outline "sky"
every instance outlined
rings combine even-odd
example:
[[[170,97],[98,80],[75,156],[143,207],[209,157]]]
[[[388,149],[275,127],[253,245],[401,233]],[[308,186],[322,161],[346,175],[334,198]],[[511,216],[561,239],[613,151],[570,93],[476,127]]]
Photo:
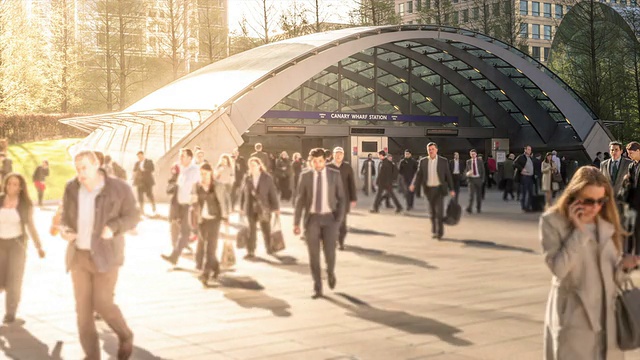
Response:
[[[256,21],[260,13],[261,0],[229,0],[229,21],[230,31],[239,32],[240,28],[239,24],[244,14],[249,23]],[[355,4],[355,0],[320,0],[322,11],[327,22],[342,22],[347,23],[349,20],[348,14]],[[311,10],[311,6],[307,6],[314,0],[266,0],[273,4],[277,11],[282,11],[292,4],[294,1],[303,4]]]

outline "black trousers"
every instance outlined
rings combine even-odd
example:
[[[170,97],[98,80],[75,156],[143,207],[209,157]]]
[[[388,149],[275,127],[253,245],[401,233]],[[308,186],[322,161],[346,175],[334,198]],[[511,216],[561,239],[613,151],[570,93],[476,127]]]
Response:
[[[339,228],[339,236],[338,238],[340,246],[344,246],[347,233],[347,220],[348,212],[345,211],[345,214]],[[350,207],[350,203],[346,205]]]
[[[483,183],[481,178],[476,178],[468,177],[467,181],[470,192],[469,202],[467,208],[468,210],[472,209],[473,203],[475,198],[476,204],[476,208],[479,212],[481,209],[482,199]]]
[[[270,221],[259,221],[257,214],[249,214],[248,218],[250,236],[247,245],[247,249],[249,254],[255,254],[255,250],[257,246],[257,228],[259,222],[260,226],[267,251],[268,253],[270,248],[270,238],[271,226]]]
[[[503,199],[507,201],[507,196],[510,195],[512,200],[515,198],[513,191],[514,183],[513,179],[507,179],[502,179],[504,180],[504,184]]]
[[[426,195],[429,202],[430,210],[431,214],[432,234],[435,234],[441,237],[444,233],[443,221],[444,203],[444,198],[439,187],[426,187]]]
[[[203,274],[208,275],[213,271],[217,271],[219,268],[219,262],[216,256],[217,245],[221,221],[219,217],[215,219],[203,219],[198,228],[199,232],[197,248],[195,256],[196,267],[203,270]]]
[[[460,191],[461,183],[461,175],[459,174],[452,174],[453,180],[454,190],[456,194],[455,195],[456,202],[458,200]]]
[[[156,206],[154,196],[152,191],[153,187],[151,186],[141,185],[143,186],[137,186],[138,202],[139,202],[140,210],[143,214],[144,212],[144,195],[146,195],[150,201],[152,205],[152,209],[155,213],[156,209]]]
[[[188,246],[191,232],[191,226],[189,220],[189,211],[190,205],[186,204],[181,204],[177,206],[178,216],[178,238],[174,245],[174,249],[171,255],[171,259],[174,263],[177,262],[182,253],[183,249]],[[172,229],[172,237],[173,235],[173,227]]]
[[[395,195],[391,186],[384,188],[380,186],[376,195],[373,206],[373,209],[377,211],[383,199],[383,195],[389,196],[398,210],[402,210],[402,207],[400,203]]]
[[[415,193],[411,191],[408,190],[411,183],[413,179],[402,179],[405,183],[405,197],[407,208],[407,209],[411,209],[414,207],[414,203]]]
[[[340,221],[335,219],[334,214],[311,214],[305,228],[305,237],[308,249],[310,267],[314,284],[314,291],[318,292],[322,290],[321,270],[320,261],[320,250],[321,242],[324,254],[327,270],[328,275],[335,275],[336,249],[336,241],[338,241]]]

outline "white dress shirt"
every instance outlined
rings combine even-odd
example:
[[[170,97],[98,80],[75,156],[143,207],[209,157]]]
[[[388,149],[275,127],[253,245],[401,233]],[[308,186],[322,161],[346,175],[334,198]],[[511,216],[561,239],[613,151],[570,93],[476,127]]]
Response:
[[[454,159],[454,165],[453,174],[460,174],[460,161]]]
[[[178,190],[177,197],[178,203],[181,205],[191,205],[192,193],[194,185],[200,181],[200,172],[199,167],[193,164],[187,167],[180,166],[180,172],[177,181]]]
[[[322,209],[320,213],[323,214],[331,213],[331,209],[329,204],[329,200],[328,191],[327,169],[326,167],[318,174],[317,170],[312,170],[313,172],[312,202],[311,204],[310,213],[318,213],[315,211],[316,207],[316,197],[317,181],[319,174],[322,178],[322,190],[321,209]]]
[[[469,177],[475,178],[479,178],[480,176],[479,166],[477,158],[475,159],[471,159],[471,167],[469,170],[470,174]],[[473,168],[475,162],[475,168],[476,170],[474,175]]]
[[[427,186],[430,187],[436,187],[440,186],[440,183],[437,171],[438,156],[437,156],[433,159],[427,156],[428,166],[428,179]]]
[[[78,197],[78,212],[77,229],[76,248],[83,250],[91,250],[92,238],[94,229],[96,208],[95,207],[95,202],[97,197],[101,192],[105,184],[104,179],[90,192],[84,185],[80,186]],[[102,231],[104,229],[98,229],[98,231]]]

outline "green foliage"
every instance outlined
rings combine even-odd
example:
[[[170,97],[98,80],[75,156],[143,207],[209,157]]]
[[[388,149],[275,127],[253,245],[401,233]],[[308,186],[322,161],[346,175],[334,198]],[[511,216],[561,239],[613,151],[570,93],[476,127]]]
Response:
[[[601,120],[608,121],[623,121],[623,124],[611,128],[614,135],[624,142],[636,138],[640,133],[639,113],[640,103],[640,80],[638,72],[638,41],[626,21],[614,10],[604,4],[594,1],[585,1],[573,7],[572,11],[566,15],[555,36],[549,66],[574,89]]]
[[[45,200],[56,199],[61,199],[64,191],[65,184],[76,175],[75,169],[68,151],[70,147],[79,141],[79,139],[63,139],[59,140],[54,140],[10,145],[8,149],[8,155],[13,161],[13,170],[23,175],[27,179],[29,193],[32,199],[37,199],[37,193],[32,181],[32,175],[36,168],[44,160],[48,160],[50,165],[50,175],[46,180]]]
[[[352,24],[363,26],[369,26],[392,25],[399,24],[401,20],[395,10],[395,4],[394,0],[353,0],[355,3],[355,8],[350,15]]]

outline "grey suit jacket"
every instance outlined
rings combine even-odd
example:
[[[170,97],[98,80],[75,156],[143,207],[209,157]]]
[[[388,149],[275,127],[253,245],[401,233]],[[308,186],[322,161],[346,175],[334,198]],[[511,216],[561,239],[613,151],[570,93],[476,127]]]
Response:
[[[454,191],[453,180],[449,167],[449,163],[447,159],[441,156],[438,156],[437,168],[437,172],[440,184],[440,190],[442,195],[446,195],[449,191]],[[411,184],[416,187],[421,186],[427,186],[428,182],[428,162],[429,156],[421,158],[419,164],[418,169]]]
[[[482,182],[484,182],[485,176],[485,172],[484,163],[480,159],[476,158],[477,171],[479,176],[477,179]],[[473,171],[472,164],[472,159],[468,159],[466,162],[465,174],[466,175],[468,180],[474,178],[471,176],[467,176],[467,172]]]
[[[622,187],[623,182],[623,178],[628,174],[629,168],[630,163],[631,165],[631,160],[622,157],[619,162],[618,173],[615,181],[612,185],[614,191],[613,194],[618,194],[618,193]],[[612,158],[602,162],[601,161],[600,170],[611,183],[611,168],[613,160]]]
[[[295,202],[294,225],[299,227],[302,217],[303,210],[305,214],[304,219],[304,226],[307,225],[310,215],[310,209],[313,199],[313,170],[309,169],[300,174],[297,196]],[[328,200],[330,209],[333,214],[336,221],[342,221],[346,210],[347,200],[345,195],[343,182],[339,171],[330,168],[326,168],[327,174],[328,191],[324,192],[329,196]]]

